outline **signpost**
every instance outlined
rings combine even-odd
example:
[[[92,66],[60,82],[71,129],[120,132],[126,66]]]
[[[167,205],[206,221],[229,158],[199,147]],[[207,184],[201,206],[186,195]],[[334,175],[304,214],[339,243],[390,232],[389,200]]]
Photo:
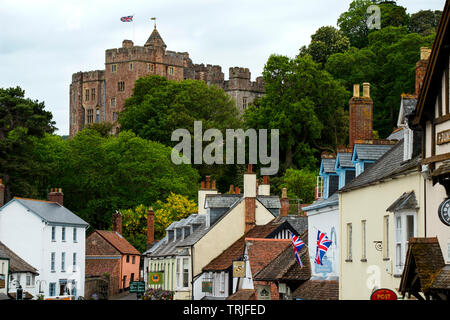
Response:
[[[397,300],[397,296],[395,292],[389,289],[378,289],[372,293],[370,300]]]
[[[130,288],[129,292],[132,293],[144,293],[145,291],[145,282],[143,281],[133,281],[131,282],[130,283]]]

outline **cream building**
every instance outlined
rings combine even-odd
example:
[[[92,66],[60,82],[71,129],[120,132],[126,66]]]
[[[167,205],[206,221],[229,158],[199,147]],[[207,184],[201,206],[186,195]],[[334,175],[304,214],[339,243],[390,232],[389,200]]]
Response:
[[[144,275],[146,283],[148,283],[148,272],[154,272],[158,271],[164,274],[164,285],[160,285],[163,289],[175,291],[174,299],[191,299],[196,296],[196,292],[202,292],[202,268],[229,247],[255,225],[264,225],[276,218],[280,213],[280,203],[279,198],[264,193],[271,189],[261,187],[257,187],[256,174],[251,171],[251,165],[248,172],[244,174],[244,194],[239,193],[222,195],[218,193],[213,182],[211,187],[207,179],[206,188],[199,189],[199,212],[187,218],[173,223],[168,229],[165,237],[144,253]]]

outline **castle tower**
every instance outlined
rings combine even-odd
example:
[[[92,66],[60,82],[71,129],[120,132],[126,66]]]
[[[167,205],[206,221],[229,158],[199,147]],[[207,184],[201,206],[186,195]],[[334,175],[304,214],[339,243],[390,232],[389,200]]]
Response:
[[[151,34],[147,41],[144,45],[144,47],[149,47],[153,49],[161,48],[165,50],[167,47],[155,26],[152,33]]]

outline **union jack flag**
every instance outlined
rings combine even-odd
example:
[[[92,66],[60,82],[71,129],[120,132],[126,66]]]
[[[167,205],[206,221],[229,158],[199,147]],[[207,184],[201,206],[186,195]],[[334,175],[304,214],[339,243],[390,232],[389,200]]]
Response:
[[[123,22],[131,22],[133,21],[133,17],[132,15],[130,16],[121,17],[120,20]]]
[[[305,243],[297,236],[293,236],[291,239],[294,250],[295,255],[298,262],[301,268],[303,267],[303,265],[301,261],[299,252],[305,245]]]
[[[332,241],[328,239],[328,237],[323,233],[319,230],[318,229],[317,241],[316,246],[317,244],[316,250],[315,263],[318,264],[323,265],[322,263],[322,259],[325,254],[332,243]]]

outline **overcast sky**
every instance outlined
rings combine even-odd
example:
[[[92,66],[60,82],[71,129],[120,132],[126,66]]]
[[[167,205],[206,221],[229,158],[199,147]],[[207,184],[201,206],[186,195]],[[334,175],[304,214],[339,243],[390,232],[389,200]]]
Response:
[[[152,16],[157,17],[157,27],[169,50],[182,52],[187,51],[194,63],[220,64],[227,80],[229,66],[249,67],[253,80],[260,75],[270,54],[275,53],[294,57],[301,46],[309,44],[311,35],[320,27],[326,25],[336,26],[337,17],[348,8],[351,0],[154,0],[90,0],[54,0],[0,0],[2,17],[0,21],[0,87],[21,86],[25,91],[26,97],[45,102],[46,108],[52,112],[60,136],[69,133],[69,86],[74,72],[104,69],[105,49],[120,47],[123,39],[132,39],[136,45],[143,45],[153,29]],[[410,14],[423,9],[442,10],[446,0],[398,0],[398,4],[405,6]],[[135,23],[122,23],[120,17],[134,14]]]

